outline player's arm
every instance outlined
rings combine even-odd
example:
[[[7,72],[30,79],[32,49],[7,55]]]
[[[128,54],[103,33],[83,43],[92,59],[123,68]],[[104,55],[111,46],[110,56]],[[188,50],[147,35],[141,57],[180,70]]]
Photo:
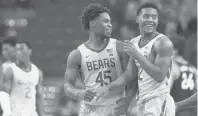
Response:
[[[41,70],[39,70],[39,81],[36,87],[36,110],[39,116],[42,116],[43,114],[43,110],[44,112],[43,108],[44,108],[43,104],[45,103],[43,103],[42,92],[43,94],[42,90],[43,76],[43,74]]]
[[[2,73],[3,82],[2,87],[2,91],[0,91],[1,101],[0,100],[1,104],[1,107],[3,111],[3,116],[11,116],[11,112],[10,99],[10,95],[12,87],[13,76],[13,72],[11,68],[9,68],[5,70],[6,71]]]
[[[64,82],[64,90],[67,96],[73,99],[82,100],[90,101],[94,98],[95,94],[95,93],[92,92],[87,90],[88,91],[79,89],[78,90],[75,86],[77,76],[78,78],[79,76],[79,72],[81,64],[81,55],[80,51],[76,49],[77,50],[72,51],[69,55],[67,60],[66,73],[65,71]]]
[[[124,86],[128,84],[129,84],[131,85],[126,87],[128,87],[132,88],[130,89],[136,89],[135,85],[136,87],[136,80],[135,80],[137,76],[137,68],[134,61],[132,57],[129,58],[128,54],[125,52],[124,51],[124,43],[119,41],[117,41],[117,51],[120,58],[120,61],[123,71],[122,75],[119,77],[109,85],[109,90],[111,91],[113,89],[120,88],[118,87]],[[134,80],[135,82],[131,82]],[[135,91],[137,90],[133,90]]]
[[[172,64],[172,68],[170,76],[168,81],[168,85],[170,89],[171,90],[174,83],[174,81],[178,79],[180,75],[180,71],[178,65],[177,64],[173,62]]]
[[[187,109],[196,105],[197,101],[197,93],[194,94],[190,97],[186,99],[176,103],[176,107],[177,111],[180,110]]]
[[[154,53],[155,51],[156,57],[154,63],[152,63],[146,58],[139,53],[136,49],[134,45],[129,42],[126,42],[125,47],[126,45],[125,50],[131,55],[139,62],[141,68],[143,68],[147,73],[149,75],[158,82],[160,83],[161,82],[164,80],[168,73],[169,68],[171,65],[171,58],[173,54],[173,45],[171,41],[166,37],[161,37],[155,42],[153,48],[152,48]]]

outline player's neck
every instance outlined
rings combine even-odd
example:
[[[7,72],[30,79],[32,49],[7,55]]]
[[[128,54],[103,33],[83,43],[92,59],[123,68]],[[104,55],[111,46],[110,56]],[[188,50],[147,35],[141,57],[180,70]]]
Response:
[[[18,60],[17,65],[22,68],[26,69],[31,67],[31,61],[29,60],[21,62],[19,61]]]
[[[147,33],[141,32],[141,38],[144,40],[148,40],[148,41],[153,39],[156,35],[158,32],[156,31],[152,33],[147,34],[149,33]]]
[[[106,43],[108,39],[105,38],[100,36],[96,36],[95,34],[90,34],[89,39],[87,43],[90,47],[98,48],[102,48]]]

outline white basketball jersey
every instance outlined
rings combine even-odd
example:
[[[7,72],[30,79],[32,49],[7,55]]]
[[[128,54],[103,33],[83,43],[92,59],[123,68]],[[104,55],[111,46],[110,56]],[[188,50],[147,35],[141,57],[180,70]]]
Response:
[[[4,62],[2,65],[3,72],[9,67],[11,66],[12,62]]]
[[[31,64],[31,70],[30,72],[26,72],[22,70],[14,63],[13,62],[11,67],[13,71],[13,77],[12,90],[10,95],[11,101],[11,105],[12,109],[23,109],[32,110],[32,111],[36,109],[36,87],[39,81],[39,69],[33,64]]]
[[[139,92],[138,90],[139,95],[138,96],[138,100],[139,102],[147,100],[154,97],[159,96],[165,93],[168,93],[169,91],[169,89],[167,85],[167,79],[168,81],[167,77],[163,82],[159,83],[147,74],[146,71],[141,68],[139,63],[135,59],[136,64],[138,68],[138,84]],[[148,43],[144,46],[143,47],[139,47],[139,43],[141,36],[136,37],[131,40],[131,41],[135,46],[137,50],[139,53],[147,58],[147,55],[148,57],[150,53],[151,55],[151,50],[156,40],[165,35],[161,34],[158,35]]]
[[[78,47],[79,51],[80,49],[81,57],[81,74],[86,91],[87,90],[91,90],[92,92],[96,92],[100,90],[103,87],[109,84],[113,81],[117,79],[122,73],[123,72],[121,66],[120,61],[116,48],[116,40],[114,39],[110,39],[108,44],[105,49],[100,52],[96,52],[91,50],[86,46],[83,44]],[[117,89],[108,93],[108,94],[97,101],[94,99],[93,98],[92,102],[85,102],[86,104],[99,105],[106,105],[115,104],[116,102],[119,98],[124,96],[124,86],[123,88]]]

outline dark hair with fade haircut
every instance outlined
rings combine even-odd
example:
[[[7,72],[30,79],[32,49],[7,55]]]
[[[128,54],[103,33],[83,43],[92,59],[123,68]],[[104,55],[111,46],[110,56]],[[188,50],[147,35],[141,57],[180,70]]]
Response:
[[[19,40],[15,43],[18,44],[23,44],[28,45],[26,46],[30,49],[32,49],[31,44],[27,41],[23,40]]]
[[[82,14],[80,18],[81,20],[81,25],[84,30],[89,30],[90,26],[89,28],[89,22],[99,16],[100,13],[106,13],[110,14],[110,10],[106,7],[105,7],[101,4],[94,4],[92,3],[88,5],[89,6],[84,7],[84,11],[83,9]]]
[[[142,4],[138,9],[136,13],[137,16],[141,13],[142,9],[147,8],[151,8],[156,9],[159,14],[159,6],[158,8],[157,4],[151,2],[147,2],[147,3]]]
[[[9,44],[14,47],[15,47],[17,40],[17,38],[13,37],[7,37],[9,38],[5,38],[2,42],[2,46],[4,44]]]

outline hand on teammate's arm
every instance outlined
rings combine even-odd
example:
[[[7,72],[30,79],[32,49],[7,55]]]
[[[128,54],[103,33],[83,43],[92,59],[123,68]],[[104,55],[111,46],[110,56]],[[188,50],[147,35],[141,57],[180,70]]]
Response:
[[[140,65],[140,67],[144,69],[147,73],[149,75],[158,82],[162,82],[167,75],[169,68],[170,68],[172,59],[171,58],[173,54],[173,46],[171,42],[171,41],[166,38],[160,38],[155,42],[153,48],[154,46],[154,50],[156,53],[156,57],[153,65],[147,58],[146,58],[138,52],[133,44],[129,41],[125,41],[125,44],[124,49],[129,55],[134,57],[138,62]]]
[[[40,74],[39,78],[39,82],[37,86],[36,87],[36,93],[37,91],[36,96],[36,109],[39,116],[43,116],[44,111],[43,107],[44,109],[43,103],[44,105],[43,101],[42,92],[43,94],[42,89],[43,75],[43,74],[40,70],[39,76]]]
[[[1,103],[1,107],[3,111],[3,116],[11,116],[12,114],[11,112],[10,99],[11,86],[13,77],[13,73],[11,68],[9,68],[3,73],[2,74],[3,82],[2,91],[0,91],[1,101],[0,99]]]

